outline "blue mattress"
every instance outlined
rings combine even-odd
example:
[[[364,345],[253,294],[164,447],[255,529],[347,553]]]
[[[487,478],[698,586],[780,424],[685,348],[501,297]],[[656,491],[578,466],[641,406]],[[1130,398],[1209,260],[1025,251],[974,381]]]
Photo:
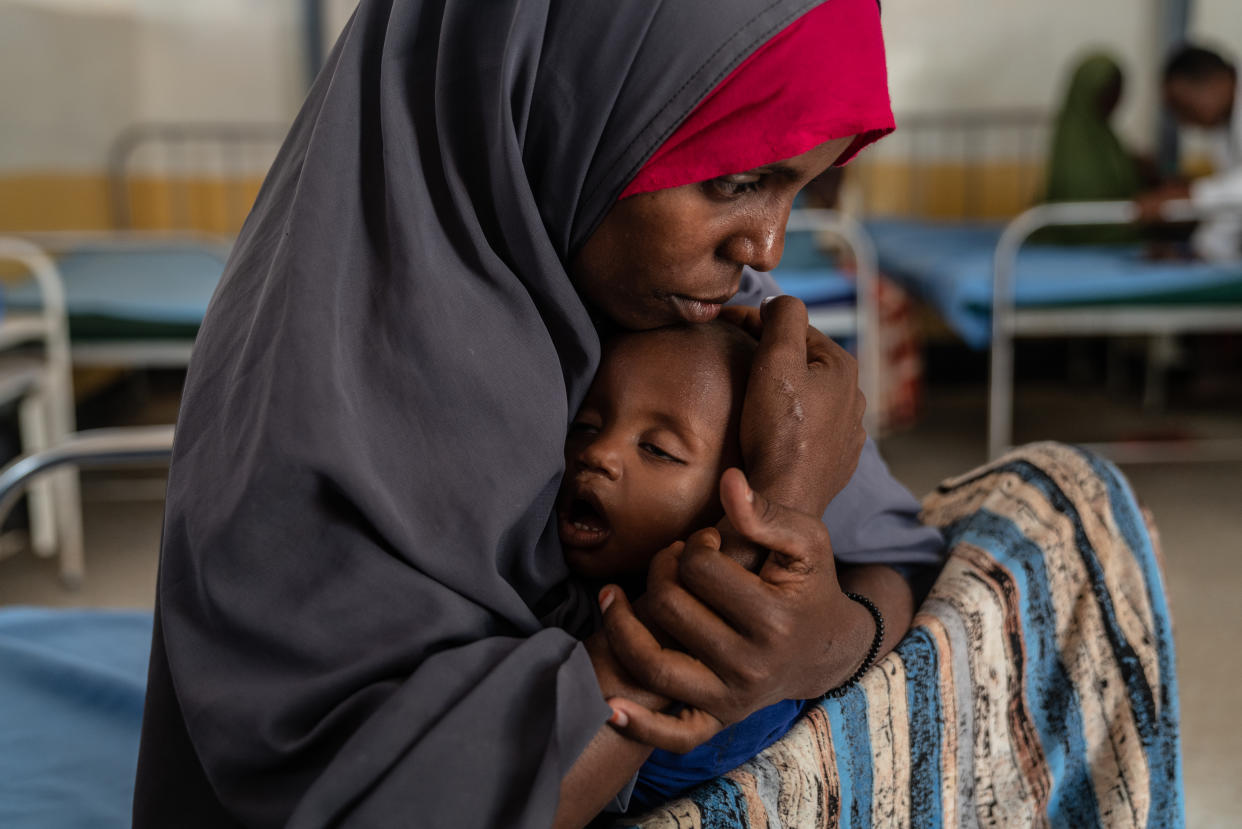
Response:
[[[1018,258],[1015,300],[1019,308],[1062,307],[1123,304],[1242,304],[1242,263],[1225,265],[1199,262],[1156,262],[1145,260],[1140,246],[1074,246],[1031,245],[1023,247]],[[990,340],[993,254],[1003,226],[992,224],[956,224],[894,220],[873,220],[866,225],[876,244],[881,272],[929,303],[969,346],[985,348]]]
[[[67,308],[73,335],[78,335],[76,322],[85,319],[115,321],[119,337],[124,335],[126,323],[139,331],[145,326],[164,326],[196,328],[203,318],[209,301],[223,273],[225,259],[216,251],[192,246],[144,250],[95,248],[84,246],[59,257],[58,264],[65,287]],[[38,308],[41,301],[34,281],[29,281],[5,293],[5,307],[26,310]]]
[[[0,826],[18,829],[107,828],[129,826],[152,623],[150,612],[59,610],[12,607],[0,609]]]
[[[121,250],[83,247],[62,256],[57,262],[65,285],[67,306],[73,338],[149,336],[192,333],[202,321],[209,302],[223,272],[225,260],[214,251],[189,246],[146,250]],[[834,263],[816,250],[811,233],[798,233],[788,235],[781,267],[773,273],[783,291],[798,297],[810,306],[853,304],[855,294],[853,281],[838,270]],[[17,310],[34,310],[40,306],[39,291],[32,280],[5,292],[3,306]]]

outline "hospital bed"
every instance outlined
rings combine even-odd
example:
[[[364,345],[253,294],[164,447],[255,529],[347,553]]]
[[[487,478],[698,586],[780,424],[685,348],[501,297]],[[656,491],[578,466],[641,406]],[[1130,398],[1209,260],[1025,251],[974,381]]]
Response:
[[[152,626],[151,611],[58,609],[0,606],[0,784],[0,826],[64,829],[87,826],[102,829],[129,827]],[[80,467],[166,463],[171,454],[173,428],[167,426],[93,430],[64,436],[57,444],[16,460],[0,471],[0,521],[29,487]]]
[[[112,229],[29,233],[6,243],[32,279],[4,285],[0,337],[0,351],[44,337],[47,360],[43,367],[6,360],[12,371],[0,377],[0,403],[20,399],[19,416],[23,449],[30,451],[54,443],[74,429],[71,367],[182,368],[188,364],[193,341],[224,269],[232,239],[241,226],[286,129],[282,124],[142,124],[123,131],[109,150],[108,190]],[[31,546],[42,556],[58,553],[62,579],[71,586],[84,578],[77,474],[68,470],[31,492]],[[17,533],[0,538],[0,557],[24,548]]]
[[[75,427],[64,289],[55,264],[40,248],[23,239],[0,236],[0,263],[28,274],[39,299],[37,311],[0,311],[0,404],[15,404],[22,452],[37,452],[62,441]],[[59,553],[61,576],[71,584],[82,578],[82,527],[77,475],[71,470],[65,470],[32,486],[29,499],[30,545],[38,555],[47,556]],[[25,548],[25,538],[17,531],[0,536],[0,559]]]
[[[109,152],[108,192],[113,229],[105,232],[61,232],[24,234],[56,259],[64,283],[74,366],[184,367],[208,302],[224,268],[231,242],[247,215],[262,178],[288,128],[277,124],[185,124],[144,124],[128,128],[114,142]],[[39,308],[40,294],[29,285],[6,292],[5,306],[25,311]]]
[[[880,270],[928,304],[967,345],[990,350],[988,457],[998,457],[1012,442],[1014,340],[1019,338],[1143,336],[1157,346],[1175,334],[1242,331],[1242,263],[1149,262],[1138,245],[1087,246],[1027,245],[1032,235],[1041,228],[1125,224],[1135,220],[1130,202],[1043,205],[1027,209],[1005,222],[982,218],[998,206],[987,202],[985,178],[971,173],[971,158],[964,148],[975,148],[985,163],[995,162],[998,152],[985,149],[994,130],[1028,136],[1014,144],[1024,152],[1043,152],[1041,141],[1029,135],[1044,128],[1035,113],[1012,113],[993,123],[983,113],[966,120],[950,115],[947,126],[932,119],[913,120],[916,135],[921,127],[955,131],[963,138],[954,145],[963,150],[959,197],[929,207],[923,187],[908,183],[909,207],[938,215],[934,218],[874,218],[864,225],[874,241]],[[1242,457],[1242,439],[1165,442],[1127,441],[1091,445],[1116,460],[1131,462]],[[1166,217],[1177,222],[1197,218],[1187,203],[1170,205]],[[1012,173],[1030,178],[1038,169],[1029,158],[1010,165]],[[1155,362],[1149,361],[1149,387],[1159,382]],[[917,181],[921,162],[914,155],[908,172]]]
[[[74,367],[109,366],[132,368],[174,368],[187,366],[193,341],[228,257],[228,240],[203,234],[151,232],[95,233],[30,233],[23,236],[55,259],[64,288],[71,346],[70,353]],[[5,308],[30,313],[40,308],[41,296],[30,282],[5,292]]]

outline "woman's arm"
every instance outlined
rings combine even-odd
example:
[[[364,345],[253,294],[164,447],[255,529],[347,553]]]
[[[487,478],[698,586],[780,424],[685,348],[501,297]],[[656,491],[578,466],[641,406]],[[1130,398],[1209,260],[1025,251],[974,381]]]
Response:
[[[667,741],[673,732],[684,728],[680,719],[670,723],[643,716],[648,712],[659,711],[670,701],[637,685],[617,662],[608,646],[604,632],[599,632],[586,641],[604,696],[628,717],[616,727],[605,725],[579,757],[562,782],[560,803],[554,826],[560,829],[582,826],[603,809],[635,774],[651,752],[652,746],[638,739],[639,735],[656,742]],[[880,655],[885,654],[895,646],[909,626],[913,610],[912,593],[904,578],[890,567],[879,565],[847,566],[840,567],[839,576],[842,589],[868,596],[880,607],[886,621],[886,633]],[[874,633],[873,621],[868,613],[847,615],[863,628],[843,637],[858,650],[857,661],[861,662]],[[715,727],[711,720],[703,720],[706,726],[689,739],[697,739]],[[684,737],[674,736],[682,749],[689,744]],[[636,724],[631,729],[628,718],[632,713]]]
[[[913,590],[905,578],[892,567],[879,564],[866,565],[845,565],[839,567],[838,578],[843,590],[868,597],[878,606],[885,621],[885,635],[876,659],[881,658],[892,650],[910,628],[915,607]]]

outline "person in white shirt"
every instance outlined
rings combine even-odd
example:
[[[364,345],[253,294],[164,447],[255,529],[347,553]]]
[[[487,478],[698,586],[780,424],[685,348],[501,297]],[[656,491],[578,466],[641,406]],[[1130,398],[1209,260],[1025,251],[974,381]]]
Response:
[[[1235,66],[1215,52],[1195,46],[1187,46],[1174,53],[1166,64],[1163,79],[1163,95],[1166,104],[1182,124],[1212,131],[1213,174],[1187,183],[1169,184],[1138,197],[1137,203],[1142,221],[1159,221],[1161,208],[1166,201],[1189,198],[1197,208],[1214,213],[1200,222],[1191,239],[1192,249],[1198,257],[1211,261],[1242,260],[1242,101],[1242,89]]]

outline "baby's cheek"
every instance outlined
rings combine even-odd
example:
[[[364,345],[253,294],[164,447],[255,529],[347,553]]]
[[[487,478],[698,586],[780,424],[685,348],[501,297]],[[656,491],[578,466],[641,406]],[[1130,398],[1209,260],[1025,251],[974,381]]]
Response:
[[[684,476],[672,485],[655,492],[655,497],[650,498],[649,512],[651,528],[659,549],[677,540],[684,540],[692,533],[715,522],[715,517],[704,523],[704,514],[718,500],[713,486],[705,483],[701,476]]]

